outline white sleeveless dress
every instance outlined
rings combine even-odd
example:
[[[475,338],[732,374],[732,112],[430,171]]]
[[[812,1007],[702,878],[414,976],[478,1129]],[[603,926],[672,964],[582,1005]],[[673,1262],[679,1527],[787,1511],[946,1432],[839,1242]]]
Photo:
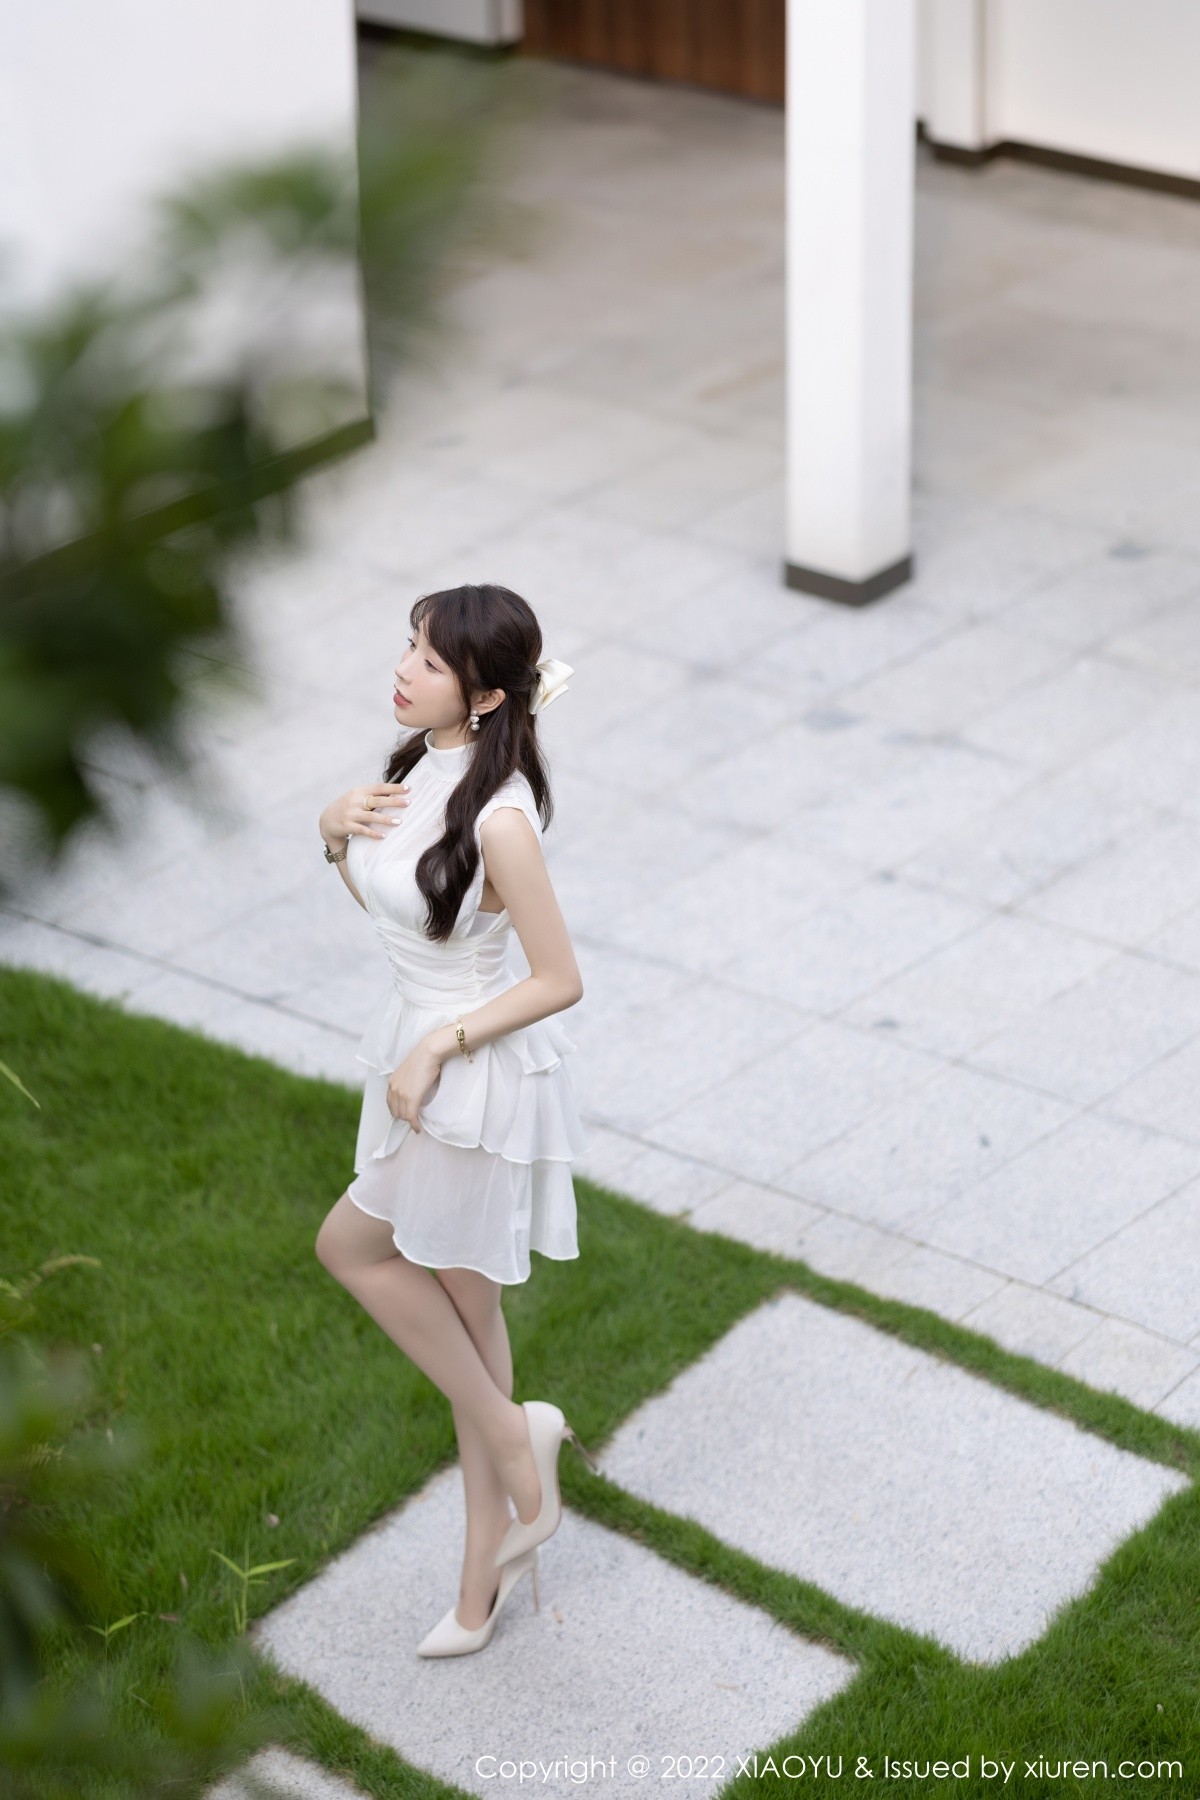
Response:
[[[443,835],[445,805],[475,748],[473,744],[437,750],[425,732],[425,753],[408,774],[409,805],[386,809],[402,823],[382,826],[383,838],[351,834],[346,865],[386,950],[392,979],[369,1019],[356,1056],[367,1066],[350,1197],[362,1210],[391,1224],[397,1249],[424,1267],[472,1267],[502,1284],[523,1283],[530,1275],[530,1250],[559,1261],[578,1257],[576,1206],[570,1161],[588,1148],[563,1056],[577,1048],[556,1014],[474,1047],[471,1062],[457,1050],[443,1063],[432,1094],[419,1108],[420,1131],[392,1115],[385,1100],[389,1075],[425,1035],[516,984],[506,956],[513,929],[507,912],[480,912],[485,873],[482,855],[449,940],[434,943],[421,927],[426,905],[414,878],[417,859]],[[515,806],[529,818],[541,841],[542,827],[530,782],[518,771],[485,803],[475,824],[476,843],[482,821],[500,806]]]

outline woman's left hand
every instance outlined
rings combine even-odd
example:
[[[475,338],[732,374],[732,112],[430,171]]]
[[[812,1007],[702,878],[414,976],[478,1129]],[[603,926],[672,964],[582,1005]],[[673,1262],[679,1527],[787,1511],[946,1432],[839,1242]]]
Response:
[[[389,1110],[394,1118],[406,1120],[416,1132],[421,1130],[418,1118],[419,1108],[430,1098],[438,1083],[442,1065],[440,1059],[422,1042],[415,1047],[389,1077],[386,1094]]]

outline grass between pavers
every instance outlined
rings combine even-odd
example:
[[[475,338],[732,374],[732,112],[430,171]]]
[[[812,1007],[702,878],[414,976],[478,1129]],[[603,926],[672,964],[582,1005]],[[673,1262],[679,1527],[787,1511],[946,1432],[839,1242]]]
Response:
[[[5,1274],[20,1274],[48,1255],[84,1251],[104,1265],[60,1273],[42,1289],[38,1326],[46,1340],[97,1345],[95,1426],[131,1416],[147,1430],[152,1447],[140,1465],[79,1504],[69,1523],[99,1554],[108,1588],[105,1624],[139,1608],[150,1615],[112,1641],[109,1676],[131,1733],[144,1729],[144,1698],[170,1665],[173,1633],[186,1628],[214,1643],[232,1635],[232,1578],[214,1554],[297,1560],[251,1593],[250,1618],[269,1610],[456,1456],[448,1404],[314,1259],[319,1222],[348,1181],[360,1098],[29,971],[0,969],[0,1052],[43,1104],[39,1112],[13,1090],[0,1104]],[[840,1794],[863,1756],[876,1775],[855,1785],[867,1793],[1077,1793],[1096,1780],[1024,1778],[1025,1758],[1178,1759],[1184,1776],[1124,1785],[1192,1796],[1200,1782],[1200,1437],[939,1318],[661,1215],[578,1178],[581,1259],[560,1265],[535,1256],[533,1280],[504,1297],[521,1397],[551,1391],[594,1450],[625,1416],[713,1346],[736,1321],[785,1286],[844,1311],[1063,1415],[1123,1448],[1187,1472],[1194,1482],[1109,1557],[1090,1593],[1063,1608],[1038,1644],[994,1669],[965,1665],[935,1642],[843,1605],[826,1592],[737,1552],[692,1521],[654,1508],[564,1457],[560,1477],[567,1504],[859,1663],[860,1675],[791,1737],[759,1748],[757,1774],[715,1769],[698,1784],[707,1792]],[[452,1792],[337,1715],[316,1692],[260,1659],[256,1694],[287,1706],[297,1751],[347,1775],[378,1800]],[[972,1758],[969,1779],[882,1779],[883,1759]],[[980,1778],[981,1755],[1017,1762],[1011,1782]],[[841,1780],[806,1759],[844,1758]],[[74,1650],[59,1657],[56,1677],[77,1668]]]

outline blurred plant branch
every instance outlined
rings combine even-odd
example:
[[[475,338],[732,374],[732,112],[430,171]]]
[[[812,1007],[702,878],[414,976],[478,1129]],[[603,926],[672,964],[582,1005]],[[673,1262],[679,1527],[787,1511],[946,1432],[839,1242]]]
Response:
[[[495,234],[505,213],[485,191],[489,152],[524,88],[512,65],[401,51],[375,60],[364,94],[357,157],[306,147],[268,163],[220,168],[161,200],[136,279],[80,282],[35,316],[0,319],[0,836],[8,847],[0,867],[0,895],[40,859],[56,860],[72,831],[91,817],[116,831],[104,791],[88,779],[88,742],[115,728],[179,775],[190,766],[182,728],[188,697],[203,687],[258,693],[228,588],[234,557],[263,545],[293,543],[299,530],[293,488],[314,461],[370,435],[360,372],[326,355],[328,308],[365,297],[370,404],[380,409],[395,371],[439,325],[440,278],[455,247]]]

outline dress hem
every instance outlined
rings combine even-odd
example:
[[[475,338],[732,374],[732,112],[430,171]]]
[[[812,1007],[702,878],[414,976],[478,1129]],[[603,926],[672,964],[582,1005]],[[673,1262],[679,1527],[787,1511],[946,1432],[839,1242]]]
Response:
[[[469,1149],[481,1149],[515,1166],[530,1168],[536,1163],[545,1162],[563,1163],[569,1165],[580,1157],[586,1155],[593,1147],[590,1142],[567,1155],[541,1155],[530,1158],[520,1158],[509,1155],[502,1149],[488,1145],[482,1139],[464,1142],[447,1137],[423,1122],[418,1132],[427,1132],[429,1136],[450,1147]],[[391,1149],[385,1152],[373,1151],[367,1161],[364,1169],[356,1169],[355,1174],[361,1174],[374,1162],[396,1154],[406,1141],[407,1135]],[[414,1129],[409,1121],[409,1130]],[[394,1119],[394,1123],[405,1122]]]
[[[430,1268],[464,1268],[483,1274],[499,1285],[524,1285],[532,1276],[532,1266],[528,1275],[509,1278],[498,1276],[476,1265],[459,1261],[451,1263],[439,1263],[414,1255],[398,1240],[393,1222],[388,1215],[373,1212],[359,1200],[347,1188],[347,1196],[358,1209],[366,1215],[393,1226],[393,1242],[399,1252],[419,1266]],[[563,1261],[578,1260],[581,1254],[577,1248],[570,1256],[559,1256],[531,1244],[530,1251],[544,1257],[548,1260]]]

